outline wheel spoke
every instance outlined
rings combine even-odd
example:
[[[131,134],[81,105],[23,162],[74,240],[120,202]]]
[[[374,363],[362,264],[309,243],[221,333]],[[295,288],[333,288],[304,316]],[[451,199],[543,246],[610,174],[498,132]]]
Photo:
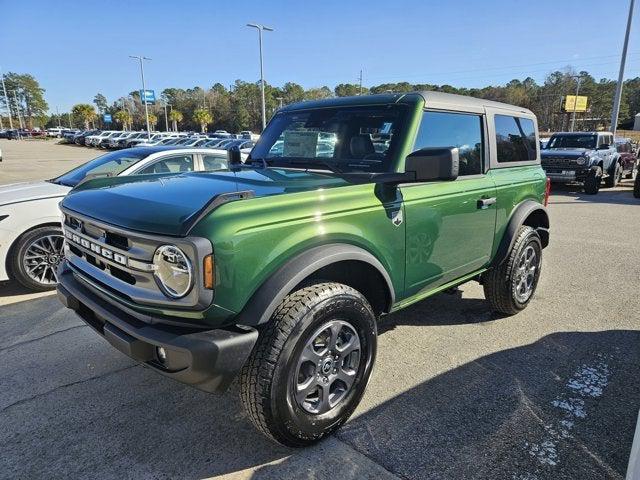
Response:
[[[350,372],[345,371],[343,368],[339,368],[337,375],[337,379],[343,381],[346,386],[347,390],[351,387],[355,379],[356,374],[356,370],[354,370]]]
[[[312,343],[308,343],[303,350],[300,357],[299,365],[307,361],[311,362],[316,366],[321,359],[323,357],[317,353],[314,348]]]
[[[329,349],[334,350],[332,349],[336,349],[337,341],[338,343],[338,338],[342,329],[342,325],[338,323],[332,323],[330,329],[330,336]]]
[[[296,399],[300,404],[304,403],[307,397],[316,390],[318,389],[318,385],[317,380],[315,374],[305,383],[301,385],[297,385],[296,392]]]
[[[320,398],[318,408],[318,413],[320,414],[324,413],[328,411],[332,408],[329,397],[330,395],[329,386],[319,385]]]

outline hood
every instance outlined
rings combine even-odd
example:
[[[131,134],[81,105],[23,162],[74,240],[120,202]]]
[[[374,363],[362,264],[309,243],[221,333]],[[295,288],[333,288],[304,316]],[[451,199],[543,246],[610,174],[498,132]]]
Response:
[[[581,156],[585,156],[590,150],[585,148],[555,148],[553,149],[545,149],[541,150],[541,158],[549,157],[558,158],[576,158]]]
[[[124,229],[164,235],[179,236],[184,235],[186,227],[193,223],[218,196],[228,193],[251,191],[256,198],[347,185],[345,180],[331,175],[294,170],[276,169],[261,170],[242,170],[237,172],[189,173],[174,175],[144,175],[101,178],[88,181],[71,191],[61,204],[64,208]]]
[[[66,186],[44,181],[30,182],[12,184],[0,186],[0,205],[4,205],[28,201],[57,197],[63,197],[69,192],[70,188]]]

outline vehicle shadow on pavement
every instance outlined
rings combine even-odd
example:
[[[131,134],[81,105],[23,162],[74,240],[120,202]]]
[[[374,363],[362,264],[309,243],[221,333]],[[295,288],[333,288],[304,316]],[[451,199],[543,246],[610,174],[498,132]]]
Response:
[[[601,332],[568,332],[549,335],[532,344],[491,354],[447,372],[401,394],[365,413],[344,426],[337,437],[392,472],[404,478],[419,479],[461,478],[468,479],[585,479],[624,478],[640,403],[640,385],[637,379],[640,372],[640,331],[605,331]],[[253,478],[263,478],[262,471]]]

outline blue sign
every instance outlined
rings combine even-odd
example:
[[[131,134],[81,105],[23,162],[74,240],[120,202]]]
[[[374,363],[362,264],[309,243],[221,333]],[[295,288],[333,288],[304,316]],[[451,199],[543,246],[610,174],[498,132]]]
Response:
[[[110,114],[103,114],[103,119],[104,123],[112,123],[112,115]]]
[[[152,90],[140,90],[140,96],[142,103],[146,102],[148,104],[155,104],[156,100],[155,96],[155,92]]]

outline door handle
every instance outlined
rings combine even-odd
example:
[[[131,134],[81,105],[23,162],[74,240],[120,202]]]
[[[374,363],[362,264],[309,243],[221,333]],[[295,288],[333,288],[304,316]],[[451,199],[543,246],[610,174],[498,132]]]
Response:
[[[477,208],[480,209],[486,209],[491,205],[492,205],[496,203],[496,197],[492,197],[490,198],[484,198],[478,199],[477,204]]]

